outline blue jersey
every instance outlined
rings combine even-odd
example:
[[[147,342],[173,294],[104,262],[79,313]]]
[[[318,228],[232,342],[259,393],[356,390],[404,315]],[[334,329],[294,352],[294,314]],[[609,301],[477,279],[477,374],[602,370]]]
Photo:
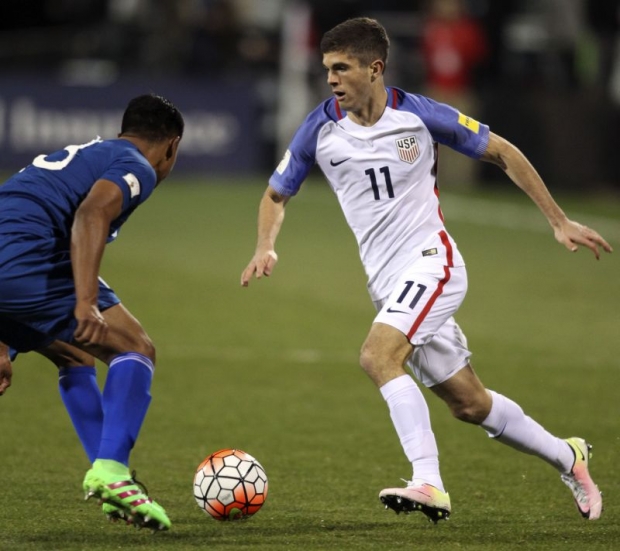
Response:
[[[300,126],[282,160],[270,178],[270,185],[282,195],[291,196],[296,194],[314,164],[319,166],[338,199],[347,221],[357,240],[361,259],[368,277],[368,287],[373,300],[382,300],[390,294],[401,273],[416,260],[424,258],[425,262],[453,266],[465,264],[455,243],[446,230],[440,208],[436,178],[439,144],[445,145],[473,158],[478,158],[487,150],[489,128],[447,105],[394,88],[387,88],[387,105],[379,120],[370,127],[358,125],[341,110],[335,98],[328,99],[311,112]]]
[[[0,187],[0,233],[19,232],[47,236],[51,230],[57,239],[69,239],[75,212],[96,181],[103,179],[116,183],[123,193],[122,214],[112,222],[108,240],[115,239],[118,230],[135,208],[149,197],[156,184],[155,171],[134,144],[124,139],[102,141],[98,138],[86,144],[70,146],[46,156],[42,155]]]
[[[136,207],[150,196],[157,183],[156,172],[135,145],[125,139],[105,140],[97,139],[86,144],[69,146],[52,154],[40,156],[0,187],[0,340],[20,351],[42,348],[56,339],[71,343],[76,324],[73,312],[75,305],[75,293],[70,254],[71,231],[76,211],[98,180],[108,180],[117,185],[123,194],[122,212],[110,225],[108,241],[115,238],[119,229]],[[102,311],[120,302],[112,290],[100,279],[98,306]]]

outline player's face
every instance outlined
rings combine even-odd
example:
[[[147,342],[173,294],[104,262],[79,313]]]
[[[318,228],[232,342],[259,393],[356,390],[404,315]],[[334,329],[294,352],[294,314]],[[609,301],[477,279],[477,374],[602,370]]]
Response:
[[[339,104],[341,109],[355,113],[361,111],[371,100],[372,96],[373,66],[362,65],[358,59],[344,52],[330,52],[323,55],[323,64],[327,71],[327,81]]]

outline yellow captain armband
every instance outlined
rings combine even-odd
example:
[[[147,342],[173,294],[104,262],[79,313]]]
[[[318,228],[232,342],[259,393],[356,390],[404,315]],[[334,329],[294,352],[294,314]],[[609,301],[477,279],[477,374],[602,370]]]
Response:
[[[474,133],[478,134],[480,127],[480,123],[474,119],[459,112],[458,123],[464,126]]]

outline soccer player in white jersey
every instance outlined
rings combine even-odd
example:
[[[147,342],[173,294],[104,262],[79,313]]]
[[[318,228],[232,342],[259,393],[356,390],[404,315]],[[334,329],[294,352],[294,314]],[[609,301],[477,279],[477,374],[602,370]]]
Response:
[[[417,379],[445,401],[455,418],[481,426],[492,438],[523,452],[538,456],[556,468],[572,492],[581,516],[595,521],[601,514],[603,498],[588,472],[590,445],[581,438],[557,438],[524,413],[520,406],[499,393],[486,389],[471,368],[466,340],[453,317],[467,290],[467,276],[462,256],[444,226],[436,185],[437,144],[444,144],[472,158],[497,164],[535,202],[553,229],[556,240],[572,251],[584,245],[599,259],[600,249],[611,253],[611,246],[595,231],[568,219],[549,193],[534,168],[515,146],[489,131],[488,127],[444,104],[385,85],[383,77],[390,43],[384,28],[375,19],[354,18],[337,25],[323,36],[320,48],[333,96],[319,105],[303,122],[270,180],[259,206],[258,237],[255,254],[241,276],[241,284],[246,287],[252,277],[270,276],[277,261],[275,246],[288,200],[296,194],[314,163],[318,164],[337,197],[356,239],[368,279],[368,290],[378,312],[362,348],[360,364],[385,398],[398,436],[414,473],[406,488],[388,488],[378,494],[384,504],[398,512],[419,510],[434,522],[448,518],[452,507],[440,475],[437,447],[423,394],[404,367],[408,366]]]

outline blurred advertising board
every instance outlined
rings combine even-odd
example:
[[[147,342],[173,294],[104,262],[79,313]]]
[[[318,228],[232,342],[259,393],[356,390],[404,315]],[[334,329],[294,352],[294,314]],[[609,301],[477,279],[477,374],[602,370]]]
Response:
[[[225,173],[251,172],[259,166],[260,154],[257,101],[252,84],[176,79],[118,79],[110,86],[67,86],[55,81],[51,76],[0,76],[0,170],[7,171],[17,170],[30,163],[34,157],[73,144],[85,143],[97,136],[107,139],[118,135],[124,109],[130,99],[140,94],[153,93],[169,98],[182,112],[186,123],[185,131],[175,171]]]

